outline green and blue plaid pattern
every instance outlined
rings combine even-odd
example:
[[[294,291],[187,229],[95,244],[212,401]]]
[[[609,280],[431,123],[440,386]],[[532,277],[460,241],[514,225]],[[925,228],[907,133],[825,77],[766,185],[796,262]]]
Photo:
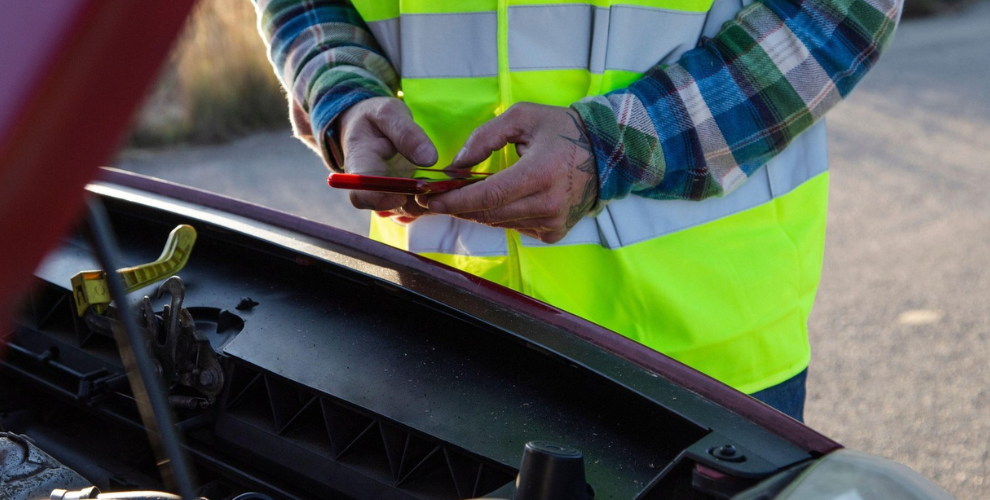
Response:
[[[665,67],[657,66],[628,88],[583,100],[571,106],[582,116],[596,154],[602,202],[631,194],[658,199],[700,199],[724,195],[740,185],[850,92],[889,44],[901,10],[903,0],[760,0],[738,14],[734,20],[726,23],[714,38],[703,40],[699,47],[684,54],[677,63]]]
[[[600,198],[603,202],[632,194],[657,199],[700,199],[723,195],[736,188],[847,95],[871,67],[891,40],[904,0],[758,0],[724,25],[714,38],[702,40],[698,48],[687,52],[674,64],[654,67],[630,87],[583,100],[571,106],[582,116],[597,159]],[[361,99],[395,94],[400,79],[355,9],[344,0],[255,0],[261,32],[269,46],[271,60],[289,94],[292,121],[296,134],[329,159],[321,143],[314,141],[340,113]]]
[[[258,18],[258,28],[269,49],[269,58],[288,95],[291,121],[296,135],[330,161],[322,141],[316,141],[339,114],[355,103],[371,97],[395,95],[399,85],[399,78],[358,13],[347,0],[254,0]]]

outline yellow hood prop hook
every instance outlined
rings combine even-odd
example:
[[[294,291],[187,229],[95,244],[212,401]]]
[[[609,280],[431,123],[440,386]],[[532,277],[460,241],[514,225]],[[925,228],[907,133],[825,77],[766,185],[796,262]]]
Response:
[[[117,270],[123,279],[128,293],[169,277],[181,270],[187,262],[197,237],[196,229],[189,225],[180,225],[171,231],[159,258],[153,262]],[[105,312],[111,300],[104,270],[79,272],[71,278],[72,289],[78,315],[82,317],[91,306],[99,315]]]

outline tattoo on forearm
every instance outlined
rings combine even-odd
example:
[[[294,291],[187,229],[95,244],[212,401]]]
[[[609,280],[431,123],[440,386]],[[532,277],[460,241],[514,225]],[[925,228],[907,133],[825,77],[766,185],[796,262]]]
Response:
[[[559,136],[578,147],[580,151],[576,152],[573,158],[577,170],[589,175],[589,179],[585,183],[581,197],[578,202],[569,208],[568,213],[567,228],[572,228],[583,217],[588,213],[597,201],[598,193],[597,170],[593,148],[582,125],[572,114],[568,113],[568,117],[572,120],[577,137]]]

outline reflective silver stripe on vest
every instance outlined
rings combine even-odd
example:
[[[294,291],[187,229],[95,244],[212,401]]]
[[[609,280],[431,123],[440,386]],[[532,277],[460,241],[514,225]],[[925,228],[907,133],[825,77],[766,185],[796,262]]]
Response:
[[[601,71],[605,63],[603,43],[599,44],[599,50],[595,53],[591,40],[595,34],[599,34],[602,41],[607,34],[608,9],[599,9],[585,5],[539,5],[535,6],[515,6],[508,9],[509,36],[508,41],[510,70],[570,69],[596,67]],[[591,57],[593,51],[597,59],[596,64],[592,64]],[[604,16],[595,16],[596,11],[601,11]]]
[[[368,23],[368,27],[383,50],[386,56],[393,65],[397,72],[401,75],[400,28],[400,22],[398,18],[392,18]]]
[[[677,60],[683,53],[696,47],[706,22],[706,12],[684,12],[628,6],[612,8],[609,17],[609,34],[607,44],[605,69],[644,72],[658,63],[668,64]]]
[[[826,136],[825,123],[821,121],[806,131],[779,155],[752,176],[736,190],[724,197],[705,200],[700,202],[677,200],[655,200],[634,196],[611,202],[597,218],[584,217],[557,245],[595,244],[614,250],[733,215],[768,202],[777,197],[787,194],[805,182],[827,170]],[[549,245],[522,235],[522,245],[530,247],[544,247]]]
[[[447,216],[438,215],[422,217],[407,226],[408,250],[415,253],[439,253],[455,255],[486,256],[508,256],[508,247],[505,230],[491,227]]]
[[[634,6],[614,6],[608,9],[573,4],[566,5],[513,6],[508,9],[509,29],[509,65],[511,71],[525,71],[555,69],[585,69],[598,74],[608,70],[622,70],[642,73],[657,64],[674,62],[685,52],[695,47],[706,25],[707,16],[705,12],[686,12]]]
[[[704,12],[688,12],[624,5],[602,8],[584,5],[559,5],[513,6],[508,9],[508,56],[510,71],[528,71],[552,69],[584,69],[597,74],[610,70],[645,72],[657,63],[673,63],[686,51],[694,48],[702,35],[722,25],[724,15],[710,16]],[[496,12],[446,14],[404,14],[397,18],[368,23],[370,29],[403,78],[450,78],[496,76],[498,71],[497,35],[498,21]],[[734,10],[738,10],[738,0],[728,0]]]
[[[728,21],[734,18],[737,13],[747,4],[751,3],[754,0],[715,0],[708,12],[708,18],[701,36],[712,38],[720,31],[723,24]]]
[[[400,58],[401,76],[405,78],[447,78],[497,76],[498,70],[497,39],[497,15],[494,11],[473,13],[443,14],[405,14],[400,16]]]

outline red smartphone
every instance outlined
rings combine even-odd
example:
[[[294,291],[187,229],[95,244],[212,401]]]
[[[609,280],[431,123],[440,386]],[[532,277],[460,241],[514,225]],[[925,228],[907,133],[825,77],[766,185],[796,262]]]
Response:
[[[332,188],[359,190],[366,190],[391,193],[406,194],[418,194],[439,193],[453,190],[485,179],[491,174],[467,171],[449,171],[437,169],[421,168],[400,171],[367,172],[359,174],[331,173],[328,178],[328,183]]]

